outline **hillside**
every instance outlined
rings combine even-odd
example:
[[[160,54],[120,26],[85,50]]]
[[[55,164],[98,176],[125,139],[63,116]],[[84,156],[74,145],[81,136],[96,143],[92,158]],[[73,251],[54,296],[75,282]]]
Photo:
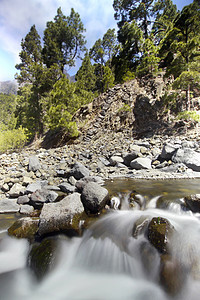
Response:
[[[0,93],[9,94],[15,94],[16,96],[17,92],[17,83],[14,79],[13,81],[1,81],[0,84]]]

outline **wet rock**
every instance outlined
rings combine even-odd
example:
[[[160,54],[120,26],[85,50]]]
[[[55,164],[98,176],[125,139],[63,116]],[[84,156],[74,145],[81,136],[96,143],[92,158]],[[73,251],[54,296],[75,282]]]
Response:
[[[44,238],[40,244],[34,244],[30,252],[28,262],[29,266],[39,280],[43,279],[45,275],[46,275],[55,267],[56,263],[59,253],[59,247],[58,242],[56,239],[52,238]]]
[[[79,233],[79,223],[81,219],[84,209],[79,193],[73,193],[73,194],[66,196],[63,200],[59,201],[61,202],[44,204],[40,215],[39,232],[38,230],[39,235],[43,235],[48,233],[52,233],[62,231],[69,233],[70,232],[75,233]]]
[[[102,208],[106,205],[108,198],[108,190],[102,187],[98,184],[94,182],[88,182],[84,187],[81,196],[81,200],[83,204],[86,211],[86,212],[94,214],[100,212]]]
[[[40,168],[40,163],[38,157],[34,155],[35,156],[32,156],[29,158],[28,171],[32,171],[35,172],[39,170]]]
[[[192,211],[192,212],[196,213],[198,212],[199,214],[200,210],[200,194],[194,194],[196,195],[192,195],[184,197],[184,200],[186,204],[186,207]]]
[[[175,229],[174,228],[167,219],[160,217],[154,217],[150,222],[149,224],[147,233],[148,239],[150,242],[159,252],[164,253],[168,253],[169,251],[169,246],[170,238],[174,232]]]
[[[30,240],[33,240],[36,233],[38,229],[39,218],[34,218],[26,217],[18,220],[8,229],[8,234],[12,236],[14,236],[18,238],[26,238]]]
[[[73,167],[69,173],[69,176],[73,176],[76,180],[78,180],[82,178],[90,175],[90,171],[83,165],[82,164],[77,162],[78,163],[75,163]]]
[[[152,163],[151,159],[143,157],[138,157],[140,158],[137,158],[131,161],[130,166],[133,169],[139,170],[144,169],[151,169],[151,161]]]
[[[186,269],[185,271],[183,267],[177,260],[173,259],[170,255],[161,255],[161,263],[160,278],[160,282],[162,286],[163,286],[167,293],[173,296],[177,295],[182,289],[185,283],[187,276]]]
[[[19,211],[20,207],[17,203],[17,200],[15,199],[0,199],[0,213],[15,213]]]
[[[149,218],[146,216],[141,216],[135,223],[133,228],[132,235],[134,238],[138,238],[138,236],[145,233],[147,229],[147,227],[149,223]]]

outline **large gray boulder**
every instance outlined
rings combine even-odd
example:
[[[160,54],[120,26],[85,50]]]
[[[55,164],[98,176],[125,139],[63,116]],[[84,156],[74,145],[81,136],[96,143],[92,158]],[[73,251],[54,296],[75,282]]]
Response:
[[[19,211],[20,207],[21,206],[17,204],[17,200],[15,199],[1,199],[0,202],[0,213],[15,213]]]
[[[78,180],[84,177],[86,177],[90,175],[90,171],[82,164],[77,162],[78,163],[75,163],[73,167],[69,173],[69,176],[73,176],[76,180]]]
[[[59,187],[62,192],[67,193],[71,193],[75,192],[76,188],[75,186],[70,184],[71,183],[64,182],[60,184]]]
[[[40,169],[40,163],[38,157],[33,155],[34,156],[32,156],[29,158],[28,171],[32,171],[35,172]]]
[[[123,162],[127,167],[131,167],[130,166],[131,161],[139,157],[140,153],[139,151],[134,151],[124,156],[124,160]]]
[[[103,207],[105,206],[108,199],[108,190],[102,187],[98,184],[94,182],[88,182],[84,187],[82,191],[81,198],[81,200],[87,213],[95,213],[93,214],[100,212]]]
[[[57,200],[58,194],[56,192],[47,190],[45,189],[40,189],[42,190],[37,190],[33,193],[31,194],[30,199],[30,204],[37,209],[42,207],[44,203],[53,202]]]
[[[144,169],[151,169],[151,161],[152,163],[151,159],[150,159],[146,157],[140,157],[138,158],[137,158],[131,161],[130,166],[133,169],[139,170]]]
[[[17,183],[15,183],[12,187],[9,192],[9,196],[13,198],[20,197],[18,196],[23,195],[24,191],[25,191],[25,189],[21,184]]]
[[[39,235],[43,235],[56,232],[62,231],[67,232],[71,231],[72,232],[79,232],[79,223],[82,217],[84,210],[83,205],[81,201],[81,197],[79,193],[74,193],[67,196],[59,202],[55,203],[46,203],[43,207],[40,216],[39,229],[38,231]]]
[[[163,147],[162,151],[160,155],[161,158],[166,160],[170,160],[175,152],[178,148],[179,147],[169,143],[166,143]]]
[[[200,172],[200,153],[188,148],[184,148],[186,149],[178,149],[174,154],[172,157],[172,161],[176,163],[184,163],[186,166],[194,171]]]

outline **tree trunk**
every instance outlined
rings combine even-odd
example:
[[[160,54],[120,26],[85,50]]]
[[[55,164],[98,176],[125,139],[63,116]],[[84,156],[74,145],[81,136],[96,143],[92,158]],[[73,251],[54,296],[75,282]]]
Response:
[[[186,110],[190,111],[190,84],[188,84],[188,87],[186,91]]]

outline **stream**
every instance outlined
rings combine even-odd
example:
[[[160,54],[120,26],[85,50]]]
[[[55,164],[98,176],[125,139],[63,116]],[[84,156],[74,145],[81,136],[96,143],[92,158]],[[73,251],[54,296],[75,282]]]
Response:
[[[105,183],[105,187],[121,201],[121,210],[111,210],[97,221],[80,237],[69,238],[64,236],[58,239],[59,247],[59,255],[54,268],[39,283],[33,273],[27,266],[27,259],[29,251],[29,243],[24,239],[9,238],[5,230],[20,216],[8,215],[0,215],[0,299],[5,300],[95,300],[188,300],[199,300],[200,283],[200,214],[182,209],[182,198],[188,195],[200,193],[200,180],[159,180],[155,181],[149,180],[115,179]],[[142,230],[137,237],[133,237],[133,228],[140,218],[152,219],[154,217],[162,217],[167,219],[175,229],[176,233],[172,240],[170,245],[172,260],[178,262],[178,266],[181,266],[181,272],[177,273],[180,277],[181,287],[175,294],[170,294],[160,283],[160,254],[151,244]],[[128,208],[128,196],[131,191],[135,192],[144,205],[141,209]]]

